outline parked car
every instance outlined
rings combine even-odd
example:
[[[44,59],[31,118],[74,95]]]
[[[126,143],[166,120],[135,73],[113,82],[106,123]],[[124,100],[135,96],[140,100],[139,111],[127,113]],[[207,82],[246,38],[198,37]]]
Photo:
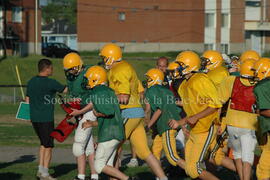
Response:
[[[63,43],[54,43],[51,42],[47,43],[43,43],[42,46],[42,53],[44,56],[56,58],[62,58],[67,54],[71,52],[74,52],[79,54],[78,51],[71,49],[66,45]]]

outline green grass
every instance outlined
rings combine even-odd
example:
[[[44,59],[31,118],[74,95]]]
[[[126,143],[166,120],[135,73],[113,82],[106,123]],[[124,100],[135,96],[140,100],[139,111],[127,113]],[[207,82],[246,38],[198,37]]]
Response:
[[[41,56],[30,56],[22,58],[13,56],[15,57],[9,57],[1,61],[0,62],[1,69],[0,74],[0,79],[1,85],[10,85],[19,84],[16,73],[15,68],[17,64],[19,71],[22,83],[22,84],[26,85],[29,80],[38,73],[37,70],[37,63],[40,59],[45,57]],[[126,60],[132,64],[136,71],[140,79],[142,80],[144,79],[144,75],[148,69],[155,66],[155,60]],[[54,72],[52,78],[57,80],[66,85],[66,82],[63,70],[62,63],[62,59],[51,59],[53,63],[54,68]],[[5,95],[12,97],[12,101],[15,93],[17,99],[22,97],[20,88],[15,88],[15,92],[14,92],[14,88],[0,88],[0,94]],[[100,59],[83,56],[82,58],[85,64],[96,65],[100,60]],[[25,93],[26,88],[23,88]]]
[[[0,179],[3,180],[32,180],[36,179],[35,177],[37,170],[37,163],[30,162],[32,161],[31,157],[23,157],[21,158],[23,159],[12,162],[6,163],[0,163]],[[76,175],[77,171],[76,168],[76,164],[52,164],[49,172],[59,180],[68,180],[73,179]],[[154,180],[154,176],[147,167],[137,167],[135,168],[126,168],[122,171],[128,175],[132,176],[136,174],[139,177],[143,180]],[[101,180],[103,180],[107,179],[106,175],[101,175]],[[90,174],[89,169],[90,168],[87,168],[87,172],[88,176]]]

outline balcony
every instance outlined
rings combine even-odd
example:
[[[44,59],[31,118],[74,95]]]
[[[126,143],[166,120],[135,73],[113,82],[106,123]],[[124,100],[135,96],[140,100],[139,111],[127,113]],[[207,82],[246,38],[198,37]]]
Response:
[[[254,31],[270,31],[270,22],[263,22],[257,21],[254,21],[250,22],[245,22],[245,30]]]

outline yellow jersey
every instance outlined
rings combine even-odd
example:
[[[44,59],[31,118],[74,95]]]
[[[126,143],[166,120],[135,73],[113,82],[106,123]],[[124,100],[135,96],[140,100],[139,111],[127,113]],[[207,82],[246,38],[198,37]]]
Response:
[[[217,87],[215,88],[219,88],[219,87],[221,83],[225,78],[229,76],[229,72],[228,71],[225,67],[221,66],[213,70],[208,72],[207,74],[209,78],[214,84]]]
[[[134,69],[130,64],[125,61],[121,61],[114,65],[113,65],[111,69],[109,70],[108,75],[109,87],[113,89],[115,91],[116,95],[121,94],[125,94],[130,95],[129,101],[127,105],[120,104],[120,108],[122,109],[131,108],[142,107],[140,103],[139,84],[140,82]]]
[[[200,73],[196,73],[188,80],[184,80],[181,84],[178,91],[179,94],[182,99],[183,105],[183,107],[188,116],[192,116],[204,110],[208,107],[216,108],[220,108],[223,106],[222,105],[218,98],[217,90],[213,83],[208,77],[206,74]],[[217,111],[213,113],[204,118],[198,120],[194,127],[192,127],[191,132],[195,133],[199,133],[206,132],[208,131],[213,122],[218,122],[218,111]]]
[[[255,130],[257,129],[257,114],[243,111],[235,110],[230,108],[230,102],[228,108],[227,113],[225,118],[226,120],[226,125],[228,125],[241,128],[245,128]],[[218,94],[220,99],[222,103],[226,103],[231,97],[232,92],[234,83],[236,76],[229,76],[223,80],[218,90]],[[255,84],[250,84],[249,80],[242,78],[240,78],[241,83],[242,83],[246,86],[252,86]]]

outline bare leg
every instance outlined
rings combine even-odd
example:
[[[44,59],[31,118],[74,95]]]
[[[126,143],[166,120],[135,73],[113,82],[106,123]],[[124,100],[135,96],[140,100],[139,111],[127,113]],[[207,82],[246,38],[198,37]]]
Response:
[[[93,153],[89,155],[88,158],[90,168],[91,172],[91,174],[97,174],[97,172],[95,170],[94,165],[94,161],[95,153]]]
[[[239,176],[240,180],[243,180],[243,173],[242,160],[240,159],[235,159],[236,169]]]
[[[243,179],[246,180],[250,180],[251,178],[251,174],[252,170],[251,169],[251,164],[247,162],[243,162]]]
[[[86,162],[86,158],[84,153],[83,155],[82,155],[78,157],[77,158],[78,173],[79,174],[85,174]]]
[[[114,168],[116,168],[118,170],[120,166],[120,161],[121,161],[120,157],[122,152],[122,145],[125,143],[124,142],[120,143],[120,144],[118,148],[117,152],[115,156],[114,164]],[[115,177],[110,177],[110,180],[119,180],[114,178]]]
[[[199,177],[200,179],[205,180],[220,180],[218,178],[209,172],[205,170],[199,175]]]
[[[228,157],[224,157],[226,158],[223,158],[221,164],[222,166],[235,172],[236,172],[236,168],[234,163],[233,160]]]
[[[45,147],[41,145],[39,151],[39,165],[44,167],[44,161]]]
[[[160,165],[159,161],[155,158],[153,154],[150,154],[145,160],[148,165],[152,170],[157,177],[161,179],[166,177],[163,170]]]
[[[117,169],[110,166],[107,166],[107,165],[103,168],[102,172],[108,175],[116,178],[122,180],[128,180],[129,177],[127,176]]]
[[[44,148],[44,166],[45,168],[49,168],[50,160],[51,162],[52,152],[52,148]]]
[[[177,165],[183,169],[185,169],[185,161],[184,160],[180,158],[177,162]]]

